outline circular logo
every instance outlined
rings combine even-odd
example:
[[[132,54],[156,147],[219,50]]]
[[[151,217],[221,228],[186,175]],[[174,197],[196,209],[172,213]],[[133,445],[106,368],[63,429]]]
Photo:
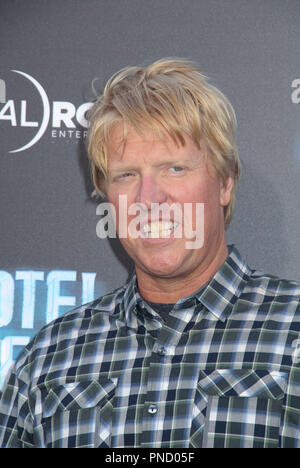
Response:
[[[50,107],[49,100],[46,93],[44,89],[37,80],[28,74],[21,71],[16,70],[12,70],[12,72],[17,73],[21,75],[31,82],[35,87],[39,94],[42,102],[43,110],[43,114],[42,121],[38,130],[34,137],[26,144],[19,148],[14,150],[8,151],[11,153],[15,153],[23,151],[31,147],[38,142],[45,132],[47,128],[49,122],[50,116]]]

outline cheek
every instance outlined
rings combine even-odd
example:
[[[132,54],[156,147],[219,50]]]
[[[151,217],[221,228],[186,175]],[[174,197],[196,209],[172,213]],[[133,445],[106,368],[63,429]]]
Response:
[[[209,184],[198,184],[194,189],[191,187],[187,187],[176,197],[183,202],[203,203],[209,206],[215,206],[220,203],[220,191],[218,185],[214,183]]]
[[[200,226],[204,221],[204,228],[206,231],[209,230],[218,224],[221,216],[222,216],[223,208],[220,203],[220,188],[218,183],[212,180],[211,183],[200,186],[198,190],[193,193],[193,202],[199,203],[203,203],[203,212],[199,210],[199,213],[203,213],[201,220],[195,218],[195,214],[193,221],[196,226]],[[197,214],[198,218],[200,216]]]
[[[135,189],[132,187],[125,187],[121,188],[107,189],[107,197],[109,202],[115,205],[116,209],[120,203],[121,198],[124,205],[125,200],[128,206],[133,203],[134,203],[136,197],[135,193]]]

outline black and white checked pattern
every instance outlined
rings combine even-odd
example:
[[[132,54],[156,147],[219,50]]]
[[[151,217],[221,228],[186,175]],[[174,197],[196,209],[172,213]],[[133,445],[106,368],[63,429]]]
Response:
[[[25,349],[13,367],[2,396],[0,407],[0,447],[174,447],[178,448],[211,447],[300,447],[300,365],[296,347],[300,345],[300,287],[297,283],[283,280],[251,270],[244,262],[235,248],[231,246],[229,255],[224,264],[203,290],[178,302],[165,323],[138,294],[135,276],[128,284],[105,296],[69,312],[42,329],[36,337]]]

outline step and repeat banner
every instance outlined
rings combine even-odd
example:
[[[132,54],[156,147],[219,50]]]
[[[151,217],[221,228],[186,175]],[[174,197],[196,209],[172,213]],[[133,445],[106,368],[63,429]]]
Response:
[[[99,200],[91,196],[93,190],[85,147],[87,127],[86,113],[110,76],[124,66],[148,63],[163,57],[175,56],[193,59],[234,104],[238,121],[238,143],[243,168],[233,220],[228,232],[228,243],[234,243],[252,267],[286,278],[300,280],[299,227],[300,175],[300,4],[297,0],[126,0],[0,0],[0,223],[1,229],[0,262],[0,389],[10,366],[20,351],[44,325],[67,311],[114,289],[127,281],[132,271],[132,264],[116,239],[98,239],[97,234]]]

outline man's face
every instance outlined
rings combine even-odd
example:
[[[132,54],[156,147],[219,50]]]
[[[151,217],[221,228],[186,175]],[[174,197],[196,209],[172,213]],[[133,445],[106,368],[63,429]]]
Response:
[[[163,141],[149,131],[145,131],[142,136],[130,129],[125,146],[123,142],[123,127],[117,126],[111,133],[108,160],[108,177],[106,181],[106,190],[108,201],[116,207],[117,232],[120,218],[125,215],[121,212],[120,195],[126,196],[127,206],[138,203],[146,208],[142,216],[143,220],[138,226],[142,233],[139,237],[131,235],[128,231],[126,238],[120,238],[121,243],[135,264],[137,273],[149,278],[183,278],[187,281],[196,275],[200,275],[214,259],[220,250],[226,248],[223,212],[223,207],[230,202],[231,178],[224,187],[208,163],[202,150],[197,148],[191,139],[187,136],[185,146],[177,146],[169,136]],[[192,213],[187,220],[183,217],[181,226],[172,222],[172,211],[171,222],[163,224],[165,214],[160,214],[151,225],[150,217],[152,204],[166,204],[170,206],[175,203],[181,206],[183,214],[186,204],[193,207]],[[188,220],[193,228],[203,229],[204,241],[200,248],[186,248],[190,240],[185,233]],[[197,212],[195,208],[197,203],[204,204],[204,224],[195,218]],[[128,227],[135,216],[126,214],[126,219]],[[179,227],[183,235],[178,237],[175,232]]]

